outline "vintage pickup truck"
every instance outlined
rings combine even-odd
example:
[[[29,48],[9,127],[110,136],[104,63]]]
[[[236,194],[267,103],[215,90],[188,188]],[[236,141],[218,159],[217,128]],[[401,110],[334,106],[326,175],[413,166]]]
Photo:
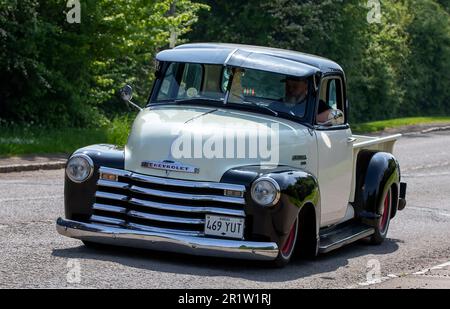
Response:
[[[348,122],[349,109],[344,72],[338,64],[327,59],[292,51],[252,46],[228,44],[188,44],[158,53],[156,77],[148,102],[144,109],[132,102],[130,85],[121,90],[122,98],[139,109],[126,145],[123,149],[113,145],[93,145],[75,151],[67,163],[65,181],[65,218],[57,219],[57,231],[62,235],[82,240],[88,246],[101,244],[135,247],[207,256],[271,261],[276,266],[285,266],[295,253],[308,258],[365,238],[367,243],[380,244],[386,237],[391,219],[406,206],[406,184],[401,182],[399,163],[393,155],[393,146],[400,135],[379,138],[353,135]]]

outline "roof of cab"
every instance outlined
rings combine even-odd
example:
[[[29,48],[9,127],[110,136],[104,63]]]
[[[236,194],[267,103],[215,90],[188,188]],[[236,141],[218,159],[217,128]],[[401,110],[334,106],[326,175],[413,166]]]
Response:
[[[326,73],[335,72],[343,72],[342,68],[336,63],[328,59],[294,51],[272,48],[256,46],[235,44],[213,43],[195,43],[181,45],[173,49],[166,50],[159,53],[156,57],[158,61],[198,63],[227,65],[267,71],[294,76],[305,76],[312,75],[318,72]]]

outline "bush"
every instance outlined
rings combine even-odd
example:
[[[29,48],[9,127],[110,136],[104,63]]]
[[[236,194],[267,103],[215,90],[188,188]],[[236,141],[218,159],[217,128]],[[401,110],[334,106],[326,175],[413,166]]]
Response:
[[[167,45],[171,30],[181,35],[190,30],[190,24],[196,21],[196,12],[203,7],[188,0],[177,0],[177,7],[168,14],[173,0],[119,0],[115,1],[101,0],[91,0],[81,1],[81,24],[69,24],[63,11],[69,11],[66,7],[67,1],[59,0],[0,0],[0,78],[2,82],[0,86],[0,118],[22,123],[34,122],[45,126],[62,127],[77,127],[96,126],[106,123],[105,110],[124,111],[123,105],[117,102],[116,90],[123,86],[126,82],[133,83],[138,93],[136,100],[144,101],[151,87],[154,64],[152,60],[158,50]]]

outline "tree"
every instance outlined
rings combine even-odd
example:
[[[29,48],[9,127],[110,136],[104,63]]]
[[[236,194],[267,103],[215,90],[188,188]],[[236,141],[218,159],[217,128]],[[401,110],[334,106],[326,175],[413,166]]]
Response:
[[[442,3],[446,2],[446,9],[434,1],[426,0],[413,0],[409,2],[409,10],[414,13],[413,19],[407,29],[410,35],[410,47],[411,53],[410,57],[409,76],[404,86],[408,90],[406,96],[406,103],[408,107],[412,107],[409,114],[420,114],[437,115],[450,113],[450,76],[448,73],[450,70],[450,17],[448,11],[448,7],[449,1],[441,1]]]
[[[224,42],[235,43],[262,44],[270,40],[273,19],[268,9],[268,4],[271,1],[263,0],[250,0],[246,1],[238,0],[199,0],[210,7],[209,11],[204,10],[200,12],[199,17],[200,22],[193,27],[193,32],[187,36],[190,41],[199,42]]]
[[[368,2],[364,0],[259,0],[244,2],[233,0],[203,0],[202,2],[210,5],[212,18],[205,11],[200,16],[200,21],[189,36],[194,41],[223,41],[285,48],[320,55],[331,59],[341,64],[347,74],[349,100],[351,104],[351,114],[352,122],[358,122],[404,116],[443,113],[448,113],[449,89],[448,67],[450,63],[448,54],[450,33],[449,28],[449,0],[381,0],[381,18],[379,22],[372,23],[367,17],[369,12]]]
[[[66,1],[58,0],[39,1],[35,0],[0,0],[0,78],[4,81],[0,87],[0,118],[6,118],[14,121],[33,122],[51,126],[58,125],[83,126],[88,125],[97,125],[99,121],[107,121],[100,109],[111,109],[109,103],[115,101],[115,91],[126,82],[132,82],[136,87],[137,99],[143,101],[150,89],[154,64],[152,59],[157,50],[168,45],[170,31],[176,31],[181,35],[189,31],[191,26],[196,20],[196,13],[205,6],[193,3],[189,0],[177,0],[177,10],[175,16],[166,16],[173,0],[119,0],[115,1],[99,0],[87,0],[81,2],[81,23],[69,24],[63,12],[66,8]]]

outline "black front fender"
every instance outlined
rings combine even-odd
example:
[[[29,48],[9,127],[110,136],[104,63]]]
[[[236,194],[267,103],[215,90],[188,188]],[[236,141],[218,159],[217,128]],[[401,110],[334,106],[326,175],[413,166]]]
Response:
[[[91,177],[86,182],[80,183],[74,183],[66,175],[65,178],[64,194],[65,208],[65,217],[70,220],[86,221],[92,215],[92,205],[95,200],[95,193],[99,176],[98,170],[101,166],[119,169],[124,169],[124,151],[112,145],[92,145],[78,150],[73,153],[72,156],[76,154],[84,154],[90,157],[94,164],[94,171]]]
[[[247,167],[236,168],[229,171],[223,175],[221,182],[240,184],[245,185],[247,189],[245,210],[249,224],[246,229],[246,237],[252,240],[275,241],[280,247],[284,243],[302,208],[306,205],[314,206],[315,212],[316,237],[318,234],[318,230],[320,226],[320,193],[317,179],[310,173],[306,171],[287,166],[278,167],[275,169],[262,169],[258,166],[245,166]],[[252,200],[250,191],[253,182],[261,176],[267,176],[272,178],[279,184],[281,191],[281,195],[280,202],[273,207],[265,208],[258,205]]]

